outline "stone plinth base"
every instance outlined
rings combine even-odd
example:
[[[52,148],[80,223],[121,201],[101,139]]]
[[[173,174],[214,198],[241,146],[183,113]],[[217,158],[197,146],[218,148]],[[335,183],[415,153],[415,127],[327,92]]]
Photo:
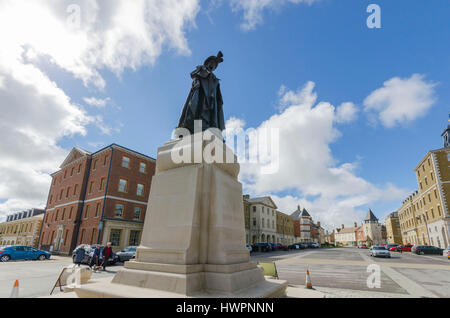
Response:
[[[189,296],[202,291],[214,293],[230,294],[244,289],[264,281],[263,270],[256,265],[256,263],[250,262],[226,265],[212,265],[208,264],[186,265],[147,263],[133,261],[131,262],[126,262],[123,270],[119,271],[112,281],[113,284],[121,284],[131,286],[147,288],[181,294]]]
[[[118,272],[110,283],[92,284],[76,289],[77,295],[81,297],[166,297],[171,294],[176,297],[284,297],[287,285],[286,281],[267,281],[264,277],[262,269],[250,261],[249,251],[246,247],[242,187],[241,183],[237,179],[240,167],[232,151],[215,134],[196,134],[190,137],[168,142],[158,150],[156,173],[152,181],[141,244],[137,249],[135,261],[126,262],[124,269]],[[209,160],[208,152],[219,159],[215,161]],[[219,157],[226,157],[231,160],[222,161]],[[179,161],[179,157],[184,157],[186,161]]]
[[[238,292],[231,294],[216,293],[204,291],[195,293],[189,296],[165,291],[119,284],[115,284],[110,281],[94,281],[90,284],[84,285],[76,289],[76,296],[80,298],[281,298],[286,297],[287,282],[273,279],[266,279],[255,285],[249,287]]]

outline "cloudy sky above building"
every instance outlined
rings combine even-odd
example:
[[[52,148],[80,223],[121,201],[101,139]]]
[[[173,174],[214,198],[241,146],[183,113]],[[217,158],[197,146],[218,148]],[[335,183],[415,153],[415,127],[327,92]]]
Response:
[[[0,219],[10,212],[27,208],[45,206],[50,184],[50,173],[55,172],[73,146],[93,151],[114,142],[155,157],[157,148],[169,139],[178,119],[191,84],[189,73],[208,56],[223,50],[226,59],[216,72],[221,81],[227,127],[231,129],[262,131],[268,127],[279,130],[279,170],[264,175],[257,166],[243,165],[241,176],[245,192],[254,196],[271,194],[282,212],[291,214],[298,204],[308,209],[313,218],[329,228],[362,220],[370,207],[380,219],[400,207],[402,200],[417,187],[412,170],[428,150],[442,147],[440,135],[447,123],[448,114],[450,57],[450,25],[447,0],[425,1],[376,1],[381,8],[382,29],[369,29],[366,24],[368,1],[308,0],[203,0],[129,0],[69,0],[0,0],[0,136]]]

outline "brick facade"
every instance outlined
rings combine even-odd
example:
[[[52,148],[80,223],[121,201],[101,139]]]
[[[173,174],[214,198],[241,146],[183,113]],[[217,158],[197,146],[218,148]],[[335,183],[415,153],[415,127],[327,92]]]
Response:
[[[110,235],[103,230],[109,228],[107,223],[117,219],[121,225],[114,228],[115,233],[123,230],[123,234],[127,234],[128,224],[136,230],[142,232],[143,225],[152,178],[155,172],[155,163],[154,159],[114,144],[92,154],[77,148],[73,149],[61,166],[59,171],[52,175],[53,179],[49,194],[48,201],[40,243],[41,248],[68,255],[78,244],[104,244],[110,239]],[[128,240],[120,239],[121,244],[113,247],[120,249],[128,244]],[[124,191],[119,191],[119,180],[126,180]],[[117,205],[121,206],[121,215],[115,213]],[[135,218],[135,208],[140,209],[139,217]],[[137,194],[138,185],[143,189],[141,195]],[[145,172],[141,172],[141,163],[146,165]],[[122,167],[125,156],[128,167]]]

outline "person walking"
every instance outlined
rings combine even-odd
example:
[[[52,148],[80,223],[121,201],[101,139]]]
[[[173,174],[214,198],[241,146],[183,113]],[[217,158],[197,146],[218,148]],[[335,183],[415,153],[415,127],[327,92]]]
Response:
[[[103,271],[106,271],[106,267],[110,258],[113,258],[113,253],[111,245],[111,242],[108,242],[106,246],[104,248],[102,252],[103,260],[102,267],[103,265]]]
[[[100,266],[101,258],[101,250],[100,245],[96,245],[95,249],[94,250],[90,265],[90,268],[94,267],[94,271],[97,271]]]
[[[85,245],[83,244],[76,250],[75,255],[74,263],[80,267],[82,262],[83,262],[85,255]]]

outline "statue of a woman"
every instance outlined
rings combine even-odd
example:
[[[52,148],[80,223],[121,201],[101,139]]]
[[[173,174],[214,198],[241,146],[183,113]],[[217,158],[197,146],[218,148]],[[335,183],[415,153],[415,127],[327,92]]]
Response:
[[[225,129],[223,109],[223,102],[220,87],[219,79],[214,75],[213,71],[224,61],[222,52],[219,52],[217,56],[212,56],[207,59],[203,65],[197,67],[191,74],[193,81],[191,89],[183,109],[178,128],[187,128],[193,135],[194,131],[194,121],[198,120],[202,120],[202,129],[203,131],[209,128],[217,128],[222,131]]]

